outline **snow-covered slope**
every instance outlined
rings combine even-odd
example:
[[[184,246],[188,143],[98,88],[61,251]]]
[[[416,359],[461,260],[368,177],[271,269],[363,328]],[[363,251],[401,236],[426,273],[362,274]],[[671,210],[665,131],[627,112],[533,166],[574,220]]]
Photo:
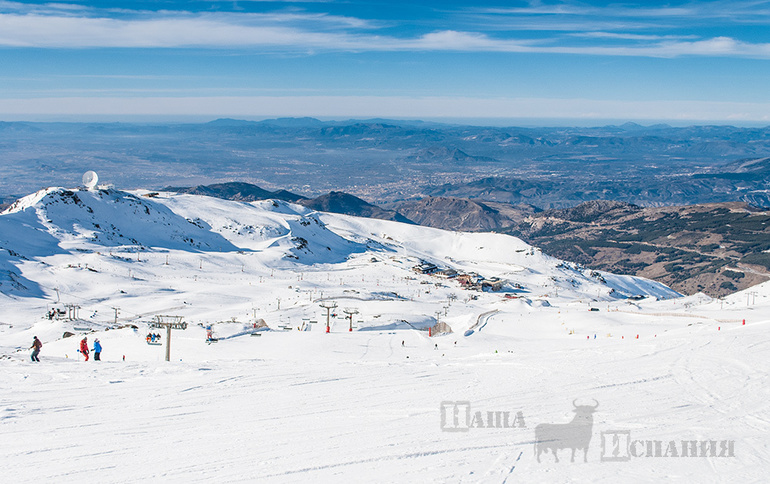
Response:
[[[394,304],[389,312],[390,322],[416,319],[429,322],[444,300],[478,298],[481,305],[500,300],[503,293],[534,299],[550,299],[611,301],[638,294],[667,299],[678,295],[662,285],[644,279],[598,273],[548,257],[516,238],[495,234],[456,233],[393,222],[322,213],[277,200],[243,203],[191,195],[128,193],[115,190],[70,190],[47,189],[20,200],[0,216],[0,290],[4,296],[24,303],[3,305],[13,310],[0,312],[1,321],[19,326],[31,326],[56,304],[78,304],[82,316],[93,322],[114,320],[114,307],[120,307],[119,321],[124,323],[145,320],[160,311],[173,311],[193,322],[207,323],[256,315],[269,320],[285,318],[286,325],[318,317],[319,307],[314,301],[323,297],[353,297],[357,300],[390,299],[423,302],[418,314],[407,304]],[[478,294],[461,290],[458,282],[414,273],[411,269],[424,260],[439,267],[501,280],[502,292]],[[366,308],[361,308],[362,327],[372,323]],[[465,330],[470,324],[464,320],[456,330]],[[279,313],[278,300],[286,301]]]
[[[701,295],[684,298],[654,281],[593,271],[548,256],[515,238],[498,234],[456,233],[392,222],[321,213],[280,201],[244,203],[169,193],[67,190],[56,188],[30,195],[0,215],[0,436],[0,465],[18,482],[83,480],[93,471],[106,482],[154,480],[168,482],[217,481],[530,482],[603,482],[667,480],[759,482],[769,469],[770,404],[766,362],[770,354],[770,285],[765,284],[717,301]],[[735,441],[734,457],[660,458],[602,462],[602,438],[614,430],[629,431],[634,438],[663,441]],[[570,449],[560,451],[558,465],[550,453],[535,459],[536,424],[569,422],[575,401],[598,402],[586,464],[579,450],[575,463],[569,463]],[[442,432],[442,401],[469,402],[475,411],[522,411],[526,426]],[[158,315],[179,315],[189,324],[186,330],[173,330],[170,363],[164,363],[164,346],[147,345],[148,322]],[[456,280],[412,271],[421,262],[502,282],[500,292],[464,290]],[[103,341],[102,363],[84,362],[76,347],[83,334]],[[34,335],[43,341],[42,363],[32,365],[28,350]],[[438,320],[448,324],[453,333],[438,335],[427,332]],[[326,311],[320,305],[336,304],[326,335]],[[256,320],[264,318],[271,330],[254,330]],[[46,315],[58,308],[65,316],[50,320]],[[219,342],[206,343],[208,325]]]

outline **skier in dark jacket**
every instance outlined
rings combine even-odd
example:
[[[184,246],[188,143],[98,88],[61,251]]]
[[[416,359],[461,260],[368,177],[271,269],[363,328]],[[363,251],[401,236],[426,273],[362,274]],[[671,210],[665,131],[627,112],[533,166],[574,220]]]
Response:
[[[38,362],[40,361],[38,356],[40,351],[42,347],[42,344],[39,339],[35,336],[34,335],[33,344],[30,348],[34,350],[33,351],[31,355],[31,358],[33,362]]]
[[[102,348],[98,338],[97,337],[94,341],[93,351],[94,353],[94,361],[100,361],[100,354],[102,350]]]
[[[85,359],[85,361],[88,361],[89,357],[89,352],[87,340],[87,337],[85,337],[81,340],[80,345],[80,352],[84,355]]]

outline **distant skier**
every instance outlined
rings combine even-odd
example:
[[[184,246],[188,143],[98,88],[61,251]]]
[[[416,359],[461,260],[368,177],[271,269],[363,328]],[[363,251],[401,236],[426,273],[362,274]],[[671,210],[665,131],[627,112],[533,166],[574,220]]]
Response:
[[[88,346],[87,337],[85,337],[81,340],[80,345],[80,350],[79,350],[84,356],[86,361],[90,360],[89,359],[89,350]]]
[[[93,349],[94,355],[94,361],[100,361],[100,354],[102,350],[102,348],[98,338],[97,337],[94,341],[94,345]]]
[[[42,343],[40,341],[37,337],[38,336],[34,336],[33,343],[32,347],[30,348],[34,350],[33,351],[31,355],[31,360],[34,362],[38,362],[40,361],[38,356],[40,351],[42,347]]]

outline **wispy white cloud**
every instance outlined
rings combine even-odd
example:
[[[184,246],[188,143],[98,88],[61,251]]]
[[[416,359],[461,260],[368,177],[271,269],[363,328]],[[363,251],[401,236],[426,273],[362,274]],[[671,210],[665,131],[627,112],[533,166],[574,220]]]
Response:
[[[622,3],[610,4],[606,6],[598,6],[575,3],[560,3],[549,5],[538,4],[526,7],[506,8],[489,8],[481,7],[468,9],[471,13],[502,17],[574,17],[599,18],[685,19],[696,22],[702,19],[728,19],[735,22],[756,20],[756,18],[770,15],[770,0],[716,0],[691,2],[681,6],[669,6],[649,7],[636,5],[630,6]]]
[[[463,18],[476,29],[483,31],[519,30],[557,32],[572,32],[613,31],[621,33],[639,31],[662,31],[667,32],[698,27],[723,28],[729,26],[770,24],[770,0],[716,0],[704,2],[691,2],[681,6],[646,7],[642,5],[629,6],[621,3],[599,6],[567,2],[548,5],[537,3],[529,7],[511,8],[471,8],[458,12],[458,18]]]
[[[657,41],[698,39],[698,37],[694,35],[651,35],[628,33],[602,32],[600,31],[592,31],[590,32],[571,33],[570,36],[579,37],[601,39],[635,40],[640,41]]]
[[[467,27],[478,31],[511,32],[523,31],[532,32],[580,32],[603,31],[619,31],[623,32],[634,31],[655,30],[661,28],[661,24],[656,22],[644,22],[625,19],[603,18],[599,17],[583,18],[558,18],[504,17],[490,18],[486,16],[477,16],[464,18]]]
[[[389,39],[383,47],[390,50],[460,51],[472,51],[525,52],[532,51],[530,46],[541,41],[495,40],[481,33],[462,32],[447,30],[425,34],[413,40],[395,39]]]
[[[753,42],[725,36],[707,38],[663,32],[629,32],[620,17],[604,21],[580,20],[571,25],[552,25],[550,30],[563,28],[569,34],[522,39],[520,35],[494,35],[483,30],[445,29],[405,37],[389,34],[375,22],[358,18],[292,10],[269,13],[252,13],[132,12],[128,15],[110,17],[104,11],[88,10],[85,14],[62,4],[47,4],[33,7],[15,2],[0,2],[0,33],[0,46],[50,48],[210,48],[257,49],[261,52],[396,51],[494,52],[653,57],[702,56],[770,58],[770,44]],[[583,15],[596,7],[562,6],[496,10],[505,16],[511,13],[556,12],[560,15]],[[642,17],[652,16],[651,11],[663,12],[658,17],[680,15],[687,8],[641,9],[615,8],[615,12]],[[24,8],[40,10],[23,12]]]
[[[473,10],[479,13],[502,15],[531,16],[592,16],[599,15],[619,17],[678,17],[691,16],[696,13],[693,8],[677,7],[643,8],[629,8],[621,5],[601,7],[586,5],[564,4],[557,4],[553,5],[542,5],[514,8],[477,8]]]
[[[34,4],[0,0],[0,11],[7,13],[9,12],[23,14],[34,13],[48,15],[80,15],[93,9],[86,6],[77,4],[55,3]]]
[[[355,37],[341,33],[316,32],[278,25],[247,25],[230,21],[230,16],[205,15],[185,17],[163,17],[145,20],[124,20],[108,18],[95,18],[31,15],[0,14],[0,45],[20,47],[77,48],[102,47],[230,47],[259,46],[348,49],[356,47]]]

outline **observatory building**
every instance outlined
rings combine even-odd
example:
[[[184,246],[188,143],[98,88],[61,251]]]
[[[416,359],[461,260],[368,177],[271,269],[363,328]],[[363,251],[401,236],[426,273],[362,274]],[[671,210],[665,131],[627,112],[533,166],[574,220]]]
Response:
[[[86,189],[91,190],[95,188],[97,184],[99,179],[97,173],[89,170],[84,174],[82,178],[82,182]]]

